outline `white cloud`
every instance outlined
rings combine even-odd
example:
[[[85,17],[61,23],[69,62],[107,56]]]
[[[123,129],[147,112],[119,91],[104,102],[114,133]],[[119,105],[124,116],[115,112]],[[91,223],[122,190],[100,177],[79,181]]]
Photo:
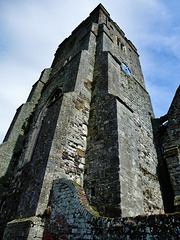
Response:
[[[1,1],[0,6],[0,79],[1,85],[0,92],[1,100],[0,104],[1,114],[6,121],[2,124],[2,116],[0,122],[0,139],[4,134],[12,119],[7,112],[14,113],[21,103],[25,102],[32,85],[37,81],[42,70],[47,67],[50,67],[55,52],[59,44],[79,25],[100,2],[96,0],[74,0],[76,1],[67,0],[63,2],[59,0],[34,0],[28,1],[20,0]],[[138,50],[144,73],[147,88],[152,98],[154,103],[160,110],[156,110],[158,114],[162,112],[159,106],[170,101],[171,96],[177,86],[179,71],[173,66],[169,66],[166,61],[169,56],[169,62],[174,62],[179,60],[180,30],[178,21],[179,11],[175,12],[175,3],[171,9],[172,3],[161,0],[128,0],[124,1],[118,0],[101,0],[102,3],[111,15],[112,19],[120,26],[130,40],[134,43]],[[165,69],[157,71],[157,64],[162,63]],[[173,83],[165,76],[169,76],[168,70],[172,73]],[[173,85],[172,90],[169,91],[169,85]],[[158,72],[158,82],[156,78]],[[173,3],[179,1],[174,0]],[[163,92],[161,95],[157,93]]]

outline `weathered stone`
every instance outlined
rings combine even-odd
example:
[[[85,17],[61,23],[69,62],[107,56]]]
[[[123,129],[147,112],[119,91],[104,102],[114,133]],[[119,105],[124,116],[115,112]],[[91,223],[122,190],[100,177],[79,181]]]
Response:
[[[126,38],[124,33],[112,20],[107,12],[101,4],[72,33],[70,37],[64,40],[57,49],[51,68],[44,70],[38,82],[34,85],[26,103],[19,108],[2,145],[0,145],[0,201],[1,216],[0,221],[0,239],[4,231],[4,239],[127,239],[156,238],[167,239],[170,235],[175,238],[179,235],[178,220],[179,215],[157,215],[147,217],[137,216],[144,214],[148,215],[163,213],[165,204],[171,199],[177,211],[179,207],[179,169],[179,90],[177,93],[167,116],[155,121],[149,95],[146,90],[137,51],[133,44]],[[172,193],[164,194],[166,187],[170,188],[171,183],[173,187]],[[164,151],[163,155],[159,141],[163,143]],[[168,120],[168,125],[163,125],[164,119]],[[166,211],[173,210],[167,206]]]

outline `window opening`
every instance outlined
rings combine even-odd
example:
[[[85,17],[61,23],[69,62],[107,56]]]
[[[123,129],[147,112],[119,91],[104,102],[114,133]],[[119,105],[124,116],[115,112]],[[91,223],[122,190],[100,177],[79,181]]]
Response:
[[[60,98],[62,94],[62,90],[60,88],[56,90],[55,91],[51,96],[50,100],[48,102],[47,107],[49,107],[49,106]]]
[[[108,24],[109,20],[107,16],[106,21],[106,25],[108,28]]]
[[[131,72],[125,63],[122,62],[122,66],[125,72],[130,76],[131,76]]]
[[[126,52],[126,46],[125,45],[121,43],[121,49],[125,54]]]
[[[47,112],[48,108],[56,101],[62,97],[62,90],[59,88],[55,90],[49,99],[43,107],[41,111],[35,124],[33,134],[32,132],[31,140],[32,144],[29,144],[27,151],[25,155],[25,161],[27,161],[28,162],[32,156],[36,143],[38,137],[42,124]]]
[[[120,44],[120,40],[117,36],[117,45],[120,46],[121,42]]]

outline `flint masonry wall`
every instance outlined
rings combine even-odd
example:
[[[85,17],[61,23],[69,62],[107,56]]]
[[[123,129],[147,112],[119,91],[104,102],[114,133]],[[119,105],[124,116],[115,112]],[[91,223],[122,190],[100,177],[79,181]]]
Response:
[[[43,219],[36,217],[17,220],[10,222],[7,227],[4,236],[3,240],[12,239],[10,240],[21,239],[42,239],[46,240],[53,239],[125,239],[168,239],[175,240],[180,237],[180,226],[179,228],[180,220],[178,214],[173,214],[146,216],[142,216],[127,218],[104,218],[99,216],[98,212],[94,211],[87,201],[86,196],[81,186],[76,183],[66,179],[58,179],[53,182],[53,185],[47,211]]]

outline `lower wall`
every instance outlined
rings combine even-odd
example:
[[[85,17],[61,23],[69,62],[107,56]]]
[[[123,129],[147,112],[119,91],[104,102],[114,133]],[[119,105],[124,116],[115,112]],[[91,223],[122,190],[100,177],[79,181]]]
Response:
[[[143,239],[167,239],[176,240],[180,238],[180,213],[158,215],[142,216],[123,218],[108,218],[100,217],[98,213],[88,204],[83,188],[71,181],[66,179],[59,179],[54,181],[50,199],[49,206],[43,216],[25,219],[11,221],[6,228],[3,240],[12,239],[10,240],[21,239],[42,239],[47,240],[56,239],[60,240],[61,239],[94,239],[92,240],[101,239]],[[44,225],[44,233],[42,230]]]

